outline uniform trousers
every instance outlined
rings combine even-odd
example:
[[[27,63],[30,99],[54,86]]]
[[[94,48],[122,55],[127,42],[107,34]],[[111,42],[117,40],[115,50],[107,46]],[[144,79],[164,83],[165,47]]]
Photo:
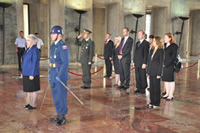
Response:
[[[82,64],[82,74],[83,72],[82,79],[85,87],[90,87],[91,83],[91,65],[86,64]]]
[[[66,115],[68,111],[67,104],[67,91],[66,89],[60,82],[56,81],[51,81],[50,79],[52,93],[53,97],[53,100],[56,108],[56,112],[59,114],[65,115],[65,113]],[[66,82],[65,85],[67,85]]]

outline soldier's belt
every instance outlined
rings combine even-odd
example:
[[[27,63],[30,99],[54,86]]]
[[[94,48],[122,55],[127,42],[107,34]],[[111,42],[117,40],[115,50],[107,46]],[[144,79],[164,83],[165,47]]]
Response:
[[[49,62],[49,66],[54,68],[58,68],[61,67],[62,64],[50,63]]]
[[[54,63],[49,63],[49,66],[55,68],[56,66],[56,64]]]

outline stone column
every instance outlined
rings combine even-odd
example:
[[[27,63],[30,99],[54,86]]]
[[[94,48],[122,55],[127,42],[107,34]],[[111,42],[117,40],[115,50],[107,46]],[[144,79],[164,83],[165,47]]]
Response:
[[[159,7],[157,8],[153,8],[152,11],[152,15],[151,20],[152,18],[151,25],[151,33],[156,36],[160,36],[163,37],[165,33],[166,33],[168,28],[167,23],[167,15],[166,8],[164,7]]]
[[[65,29],[65,0],[49,0],[49,24],[48,22],[49,26],[49,32],[53,26],[58,25],[62,27],[64,31]],[[48,53],[50,49],[50,47],[52,42],[49,37],[48,43],[49,41],[48,46]],[[49,52],[48,54],[49,57]]]
[[[23,14],[23,0],[16,0],[16,7],[17,21],[17,33],[20,31],[24,31],[24,27]]]
[[[200,35],[199,33],[200,29],[200,10],[194,10],[196,11],[192,11],[190,17],[191,15],[190,20],[186,20],[191,22],[191,32],[190,32],[191,36],[190,41],[191,39],[190,43],[191,41],[191,51],[190,49],[191,54],[196,54],[200,53],[200,39],[199,41]],[[185,31],[185,32],[189,32],[190,31]],[[187,25],[186,23],[185,25]]]

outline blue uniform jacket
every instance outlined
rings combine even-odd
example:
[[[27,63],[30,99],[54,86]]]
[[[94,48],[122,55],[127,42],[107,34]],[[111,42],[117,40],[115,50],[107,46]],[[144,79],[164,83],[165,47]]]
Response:
[[[52,44],[50,50],[50,63],[55,64],[56,64],[56,67],[50,67],[49,74],[49,80],[52,82],[56,82],[56,77],[59,77],[62,82],[66,83],[67,80],[69,80],[68,70],[69,60],[69,49],[65,42],[64,43],[61,39],[55,46],[55,43]]]
[[[32,47],[25,50],[23,57],[22,71],[22,75],[25,76],[35,76],[40,75],[40,70],[39,66],[40,58],[40,52],[36,46],[35,44],[33,47],[32,45]]]

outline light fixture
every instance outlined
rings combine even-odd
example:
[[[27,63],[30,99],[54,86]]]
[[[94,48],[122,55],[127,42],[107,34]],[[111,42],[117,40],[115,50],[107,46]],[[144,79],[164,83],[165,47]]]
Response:
[[[131,30],[130,34],[131,33],[135,33],[134,41],[134,45],[135,47],[136,39],[137,31],[139,18],[143,17],[145,15],[139,14],[132,14],[133,16],[137,18],[135,27],[135,31]]]
[[[74,9],[74,11],[78,13],[79,15],[79,23],[78,28],[75,28],[75,31],[78,31],[78,35],[80,35],[81,29],[81,18],[82,14],[86,13],[88,11]],[[79,58],[79,47],[81,46],[78,46],[78,51],[77,62]]]
[[[178,31],[174,34],[180,34],[179,46],[179,50],[180,49],[182,37],[184,27],[184,23],[186,19],[187,20],[190,18],[188,17],[184,17],[180,16],[179,18],[182,20],[183,20],[181,28],[181,32],[178,32]]]

